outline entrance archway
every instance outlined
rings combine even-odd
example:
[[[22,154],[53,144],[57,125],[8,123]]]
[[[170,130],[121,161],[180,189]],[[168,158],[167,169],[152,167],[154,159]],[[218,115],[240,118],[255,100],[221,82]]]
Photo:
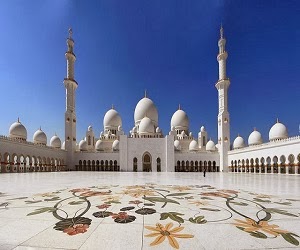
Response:
[[[144,154],[142,160],[143,158],[143,171],[146,172],[152,172],[152,162],[150,152],[149,154],[148,152]]]

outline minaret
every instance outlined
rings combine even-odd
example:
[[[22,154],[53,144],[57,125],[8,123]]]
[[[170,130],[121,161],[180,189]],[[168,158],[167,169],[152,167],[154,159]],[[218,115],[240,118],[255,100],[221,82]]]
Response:
[[[67,152],[67,169],[70,169],[74,167],[73,160],[73,155],[76,149],[76,122],[75,99],[75,91],[78,85],[74,78],[74,65],[76,58],[75,54],[73,53],[74,45],[74,41],[72,38],[72,30],[70,27],[69,32],[69,36],[67,39],[67,51],[65,55],[67,62],[67,76],[63,81],[66,91],[66,101],[65,124],[65,149]]]
[[[219,52],[218,57],[217,55],[217,60],[219,64],[219,79],[215,85],[218,90],[219,111],[218,116],[218,138],[220,158],[220,171],[228,172],[228,152],[230,149],[230,122],[228,108],[228,89],[230,84],[230,80],[226,75],[226,60],[228,55],[225,49],[226,41],[223,33],[224,31],[221,25],[220,34],[220,38],[218,42]]]

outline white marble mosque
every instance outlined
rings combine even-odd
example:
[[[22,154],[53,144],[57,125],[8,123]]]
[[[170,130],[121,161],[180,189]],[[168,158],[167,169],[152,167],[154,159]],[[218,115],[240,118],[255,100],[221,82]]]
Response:
[[[269,132],[269,141],[263,142],[260,132],[256,129],[249,135],[247,144],[242,136],[236,136],[231,146],[230,131],[230,119],[228,107],[228,90],[230,81],[226,74],[226,62],[228,54],[225,48],[226,43],[221,26],[220,33],[220,38],[218,42],[219,52],[217,58],[219,66],[219,77],[215,85],[218,92],[219,112],[217,116],[218,130],[218,141],[209,140],[209,129],[202,126],[196,136],[189,130],[189,118],[185,111],[180,108],[173,114],[170,123],[170,130],[167,134],[163,134],[159,126],[158,111],[154,103],[146,94],[138,103],[134,111],[134,121],[133,128],[127,134],[122,128],[122,120],[120,115],[113,106],[103,117],[103,130],[99,137],[95,135],[91,126],[87,128],[85,139],[77,141],[82,135],[76,135],[76,97],[75,93],[78,86],[74,74],[74,66],[76,58],[74,51],[74,42],[71,28],[67,40],[67,50],[65,54],[67,65],[67,75],[63,82],[66,90],[65,134],[63,142],[57,135],[51,136],[50,145],[47,145],[47,135],[40,129],[35,132],[32,141],[28,140],[26,127],[19,119],[9,127],[9,134],[0,136],[0,173],[64,171],[68,170],[79,171],[169,172],[223,172],[274,173],[299,174],[300,158],[300,135],[289,137],[287,127],[278,120],[271,128]]]

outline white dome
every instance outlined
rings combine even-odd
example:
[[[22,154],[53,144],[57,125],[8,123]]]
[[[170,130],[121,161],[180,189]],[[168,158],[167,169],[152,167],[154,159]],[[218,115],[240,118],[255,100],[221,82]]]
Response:
[[[157,127],[158,123],[158,113],[156,108],[152,100],[146,97],[144,97],[144,98],[140,100],[136,106],[135,110],[134,115],[135,124],[138,124],[146,115]]]
[[[102,151],[103,149],[103,144],[102,140],[98,140],[95,145],[95,149],[98,151]]]
[[[284,139],[288,138],[288,134],[287,129],[285,125],[279,122],[276,122],[272,127],[269,132],[269,140],[271,141],[279,139]]]
[[[154,125],[150,118],[146,117],[144,117],[141,121],[139,125],[139,134],[153,134],[154,132]]]
[[[205,127],[203,125],[200,129],[201,132],[205,132]]]
[[[13,123],[10,127],[9,130],[9,136],[10,138],[14,138],[23,140],[27,140],[27,131],[25,127],[25,126],[20,123],[19,118],[18,121]]]
[[[263,140],[262,139],[261,133],[255,130],[249,135],[248,140],[248,144],[249,146],[262,144]]]
[[[197,151],[198,149],[198,144],[196,140],[192,140],[189,145],[189,151]]]
[[[123,130],[121,125],[118,126],[118,131],[122,131]]]
[[[216,149],[215,143],[211,140],[209,140],[206,145],[206,150],[209,151],[215,151]]]
[[[61,148],[61,142],[60,138],[56,135],[54,135],[50,140],[50,146],[56,148]]]
[[[182,137],[185,137],[186,136],[185,131],[182,131],[181,134]]]
[[[156,133],[161,133],[161,130],[158,126],[156,129]]]
[[[171,127],[174,126],[176,130],[177,129],[181,129],[188,130],[189,126],[189,120],[187,114],[186,115],[185,111],[178,109],[173,115],[171,119]]]
[[[65,150],[65,140],[62,144],[61,149]]]
[[[88,131],[93,131],[93,129],[91,125],[89,126],[88,127]]]
[[[108,127],[112,127],[117,129],[120,126],[122,126],[122,121],[120,116],[118,112],[114,109],[111,109],[107,111],[104,117],[103,122],[104,129]]]
[[[179,140],[175,140],[174,142],[174,146],[175,150],[179,150],[177,151],[181,150],[181,146]]]
[[[119,140],[115,140],[112,145],[113,152],[114,151],[118,151],[119,149]]]
[[[45,133],[40,129],[42,128],[38,129],[34,134],[33,137],[33,141],[35,144],[39,144],[46,145],[47,143],[47,137]]]
[[[245,147],[244,139],[240,136],[238,135],[234,141],[233,144],[233,149],[237,149]]]
[[[81,140],[79,143],[79,150],[82,151],[87,151],[87,142],[85,140]]]

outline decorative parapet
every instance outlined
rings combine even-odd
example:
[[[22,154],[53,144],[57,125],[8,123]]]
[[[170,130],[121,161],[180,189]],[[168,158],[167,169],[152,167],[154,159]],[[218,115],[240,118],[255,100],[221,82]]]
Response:
[[[66,151],[60,148],[56,148],[41,144],[35,144],[32,142],[27,141],[19,139],[13,138],[7,137],[9,136],[0,135],[0,142],[1,140],[4,141],[10,141],[16,143],[20,143],[26,145],[28,145],[40,148],[45,148],[53,150],[59,150]]]
[[[233,149],[230,152],[229,150],[229,154],[232,153],[247,151],[249,150],[249,151],[266,148],[267,147],[277,146],[277,145],[285,143],[289,144],[289,142],[292,143],[299,141],[300,144],[300,137],[299,135],[297,136],[291,137],[284,139],[278,139],[274,140],[264,143],[261,144],[244,147],[243,148]]]

